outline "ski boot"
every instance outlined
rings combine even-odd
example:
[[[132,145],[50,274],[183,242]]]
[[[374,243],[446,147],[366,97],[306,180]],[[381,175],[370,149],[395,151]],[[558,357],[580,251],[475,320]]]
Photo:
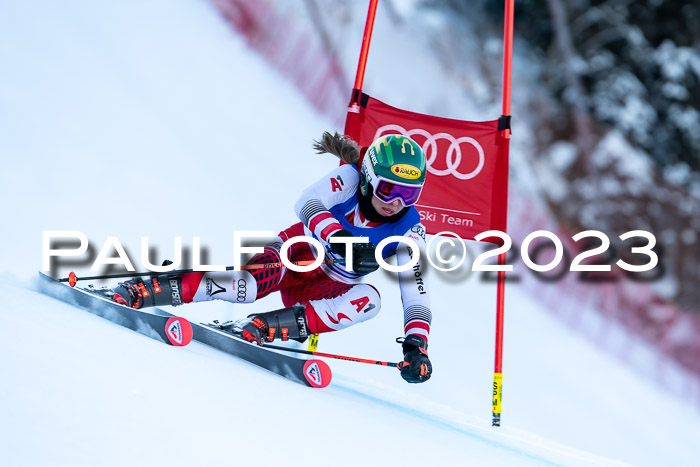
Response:
[[[183,304],[182,293],[182,276],[178,275],[164,275],[143,279],[139,277],[120,283],[113,290],[112,300],[120,304],[136,309],[147,307],[171,305],[176,306]]]
[[[283,341],[290,339],[303,343],[309,335],[304,306],[296,305],[291,307],[264,313],[250,315],[246,318],[230,323],[222,324],[220,328],[241,337],[246,341],[261,345],[265,342],[272,342],[275,338],[279,338]]]

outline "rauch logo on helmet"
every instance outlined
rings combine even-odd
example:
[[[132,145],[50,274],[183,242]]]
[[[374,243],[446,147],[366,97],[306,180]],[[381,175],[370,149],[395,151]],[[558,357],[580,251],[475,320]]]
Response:
[[[406,164],[396,164],[391,167],[392,172],[399,177],[412,180],[417,179],[421,176],[421,171],[417,168],[413,166]]]

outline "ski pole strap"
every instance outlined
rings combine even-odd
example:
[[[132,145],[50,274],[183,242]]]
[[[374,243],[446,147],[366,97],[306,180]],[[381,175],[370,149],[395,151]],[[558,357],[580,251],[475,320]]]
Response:
[[[399,368],[399,364],[391,362],[367,359],[320,352],[297,349],[273,345],[265,343],[261,346],[271,349],[279,350],[287,352],[292,352],[321,357],[332,358],[342,360],[390,367]]]

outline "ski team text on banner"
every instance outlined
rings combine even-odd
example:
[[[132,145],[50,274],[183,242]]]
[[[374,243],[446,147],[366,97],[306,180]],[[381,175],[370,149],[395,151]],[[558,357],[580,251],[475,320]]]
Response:
[[[417,207],[428,234],[436,234],[443,231],[453,232],[464,239],[473,239],[475,235],[488,230],[506,231],[508,180],[508,140],[503,137],[503,121],[468,122],[425,115],[394,108],[361,92],[358,106],[351,107],[347,115],[345,133],[354,139],[362,147],[367,147],[380,136],[391,134],[400,134],[410,137],[422,147],[426,155],[428,175]]]

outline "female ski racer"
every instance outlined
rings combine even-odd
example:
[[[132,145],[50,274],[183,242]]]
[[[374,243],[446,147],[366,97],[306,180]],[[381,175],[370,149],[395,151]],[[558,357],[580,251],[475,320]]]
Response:
[[[372,285],[358,282],[362,277],[378,269],[374,246],[389,236],[404,236],[410,238],[424,251],[426,233],[414,204],[418,201],[426,176],[426,158],[420,146],[411,139],[400,135],[390,135],[379,138],[365,151],[349,138],[326,132],[313,147],[320,153],[332,153],[346,163],[333,170],[303,192],[295,206],[300,222],[280,232],[277,239],[265,246],[264,251],[252,257],[248,264],[277,263],[274,267],[235,271],[190,273],[179,275],[163,275],[147,279],[137,278],[121,283],[114,290],[113,300],[134,308],[161,305],[171,305],[220,299],[236,303],[251,303],[279,290],[285,309],[251,315],[234,323],[227,330],[257,344],[277,338],[304,341],[309,334],[336,331],[372,318],[381,310],[380,293]],[[424,265],[420,260],[408,271],[398,273],[404,312],[405,337],[402,342],[405,363],[401,371],[402,378],[411,383],[425,382],[431,377],[432,369],[426,349],[431,322],[428,288],[423,277]],[[318,239],[325,249],[325,263],[311,272],[296,272],[281,265],[280,249],[286,240],[304,235]],[[398,266],[408,264],[414,254],[405,243],[391,243],[382,250],[384,259],[396,254]],[[290,261],[315,260],[316,250],[307,242],[292,244],[287,253]],[[369,243],[352,243],[352,271],[347,271],[345,263],[332,261],[346,258],[346,244],[329,242],[344,237],[369,237]]]

